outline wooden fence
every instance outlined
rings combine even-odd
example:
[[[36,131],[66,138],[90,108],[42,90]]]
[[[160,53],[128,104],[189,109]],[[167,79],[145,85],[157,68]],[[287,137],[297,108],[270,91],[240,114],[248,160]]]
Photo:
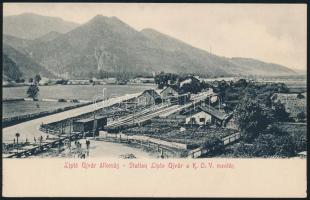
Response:
[[[22,151],[18,153],[13,154],[7,157],[8,158],[22,158],[41,153],[50,149],[51,148],[59,146],[63,144],[64,144],[65,140],[69,140],[68,139],[72,141],[83,137],[84,135],[84,133],[72,133],[71,136],[67,136],[57,140],[41,145],[40,146],[36,146],[33,148]]]
[[[99,134],[106,138],[112,138],[122,140],[120,139],[129,140],[143,142],[147,143],[151,143],[168,147],[173,148],[185,150],[188,148],[187,144],[185,144],[174,142],[170,142],[154,138],[148,136],[134,135],[129,135],[121,133],[116,134],[112,134],[102,131],[100,131]]]
[[[199,148],[192,150],[188,153],[188,157],[192,158],[196,158],[207,153],[211,151],[211,149],[207,147],[206,148],[200,147]],[[231,135],[225,137],[221,139],[223,143],[224,146],[236,141],[239,139],[240,139],[241,135],[238,131],[237,133],[235,133]]]

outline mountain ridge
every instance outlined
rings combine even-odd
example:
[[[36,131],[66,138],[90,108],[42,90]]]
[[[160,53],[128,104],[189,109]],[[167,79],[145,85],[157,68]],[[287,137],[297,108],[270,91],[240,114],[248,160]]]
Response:
[[[52,39],[47,41],[31,43],[27,47],[21,46],[22,51],[27,52],[30,57],[39,64],[50,70],[55,74],[62,74],[67,73],[72,77],[89,77],[93,74],[98,73],[98,68],[107,71],[112,71],[120,73],[149,73],[162,71],[176,73],[189,73],[204,74],[213,76],[228,75],[261,75],[296,74],[293,70],[278,64],[268,63],[256,59],[248,58],[229,58],[212,54],[209,52],[190,45],[185,42],[150,28],[143,29],[139,31],[133,28],[116,17],[108,17],[101,15],[97,15],[89,21],[75,28]]]
[[[77,27],[79,24],[72,22],[67,21],[62,19],[63,18],[57,17],[46,16],[30,13],[23,13],[19,15],[12,15],[3,17],[3,34],[14,36],[23,39],[28,39],[32,40],[40,37],[46,34],[51,31],[56,31],[61,33],[65,33]]]

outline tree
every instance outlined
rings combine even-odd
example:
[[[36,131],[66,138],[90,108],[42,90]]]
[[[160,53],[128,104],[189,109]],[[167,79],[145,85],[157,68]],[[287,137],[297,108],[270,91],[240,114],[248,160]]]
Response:
[[[34,101],[37,97],[39,92],[39,86],[38,88],[37,84],[31,84],[28,89],[27,92],[28,97],[30,97],[34,99]]]
[[[18,139],[20,136],[19,132],[18,134],[17,132],[16,134],[15,137],[16,135],[17,148],[17,153],[19,148],[18,145]]]
[[[16,79],[15,82],[18,83],[24,83],[26,81],[23,79]]]
[[[305,98],[303,94],[299,93],[297,96],[297,98],[302,99],[304,99]]]
[[[303,112],[298,113],[297,116],[298,121],[303,122],[305,122],[306,117],[305,112],[301,111]]]
[[[239,103],[236,109],[236,117],[237,123],[239,127],[243,134],[244,139],[247,141],[253,141],[259,134],[262,131],[269,125],[271,120],[269,116],[267,116],[265,112],[263,110],[258,102],[248,97],[245,98]]]
[[[269,157],[273,156],[282,157],[291,157],[296,155],[297,149],[298,146],[295,144],[293,138],[289,135],[284,133],[279,135],[276,135],[268,133],[266,134],[261,134],[254,140],[252,144],[246,144],[242,141],[239,146],[234,150],[234,156],[241,157]]]
[[[33,78],[29,78],[28,81],[30,83],[34,82],[33,81]]]
[[[246,80],[247,79],[240,79],[232,85],[236,86],[234,87],[243,87],[243,88],[247,87],[248,83]]]
[[[157,84],[159,88],[163,88],[165,86],[178,84],[178,81],[180,77],[177,74],[167,73],[162,72],[160,73],[156,75],[155,75],[154,79],[156,84]]]
[[[188,93],[188,92],[196,94],[200,92],[201,92],[202,89],[201,84],[202,83],[198,82],[200,81],[194,78],[191,78],[191,82],[183,84],[181,88],[184,93]]]
[[[289,115],[289,114],[286,110],[283,104],[279,101],[277,101],[274,105],[274,110],[273,115],[275,116],[273,116],[276,121],[281,122],[288,122],[290,120]]]
[[[41,79],[41,76],[40,75],[36,75],[34,79],[36,83],[39,83]]]

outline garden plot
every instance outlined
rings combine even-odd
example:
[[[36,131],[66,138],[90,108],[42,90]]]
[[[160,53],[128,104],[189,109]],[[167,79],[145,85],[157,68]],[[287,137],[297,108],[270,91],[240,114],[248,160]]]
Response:
[[[186,144],[191,148],[195,148],[203,145],[209,142],[215,138],[220,139],[233,134],[237,131],[233,130],[224,128],[199,127],[198,126],[194,127],[183,127],[175,123],[152,123],[145,126],[140,127],[136,127],[128,129],[123,133],[131,135],[144,135],[163,140],[171,142],[175,142],[179,143]]]

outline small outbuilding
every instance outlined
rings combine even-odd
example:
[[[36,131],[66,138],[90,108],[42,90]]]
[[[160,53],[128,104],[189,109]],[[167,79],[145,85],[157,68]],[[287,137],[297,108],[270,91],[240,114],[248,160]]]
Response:
[[[94,129],[95,127],[95,132],[98,136],[98,131],[101,130],[103,130],[105,125],[107,125],[107,117],[103,116],[98,116],[94,119],[93,117],[84,119],[81,119],[73,122],[73,131],[76,132],[92,132]]]
[[[195,124],[200,125],[211,124],[212,116],[209,114],[203,111],[196,111],[195,113],[188,115],[185,119],[185,123],[188,124]]]

